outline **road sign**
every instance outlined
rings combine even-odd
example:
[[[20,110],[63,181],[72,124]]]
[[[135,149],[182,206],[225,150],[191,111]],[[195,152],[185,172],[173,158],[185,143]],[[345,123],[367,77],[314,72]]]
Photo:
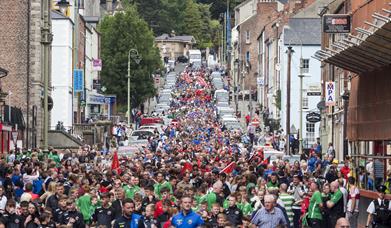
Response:
[[[257,77],[257,84],[261,86],[265,85],[264,84],[264,78],[262,77]]]
[[[18,135],[18,131],[12,131],[11,133],[13,142],[15,146],[17,143]]]
[[[315,112],[310,112],[312,113],[308,113],[306,116],[306,120],[311,123],[316,123],[321,121],[321,116],[320,114]]]

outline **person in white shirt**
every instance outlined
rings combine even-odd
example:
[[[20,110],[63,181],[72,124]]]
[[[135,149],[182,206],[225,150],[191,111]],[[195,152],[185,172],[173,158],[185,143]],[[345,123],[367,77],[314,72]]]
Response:
[[[380,228],[384,228],[389,227],[390,223],[389,217],[384,215],[391,212],[391,204],[389,200],[385,199],[385,194],[386,188],[384,185],[380,185],[378,189],[379,193],[378,192],[379,196],[376,200],[373,200],[369,205],[367,209],[368,217],[367,216],[366,228],[372,223],[373,227]]]
[[[358,222],[359,203],[360,197],[360,193],[359,189],[356,185],[356,180],[353,176],[348,178],[349,187],[349,191],[347,207],[346,212],[346,217],[349,221],[351,228],[357,228]]]
[[[7,201],[7,197],[4,194],[4,187],[2,186],[0,186],[0,213],[4,213]]]

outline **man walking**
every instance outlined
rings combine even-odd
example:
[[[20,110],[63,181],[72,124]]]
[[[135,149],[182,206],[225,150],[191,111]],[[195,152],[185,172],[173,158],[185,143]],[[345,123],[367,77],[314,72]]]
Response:
[[[182,211],[173,217],[171,223],[174,227],[179,228],[196,228],[204,224],[204,222],[201,217],[201,216],[192,211],[191,206],[192,208],[192,198],[188,196],[184,196],[181,200],[181,205]]]
[[[264,207],[257,211],[250,223],[254,225],[252,226],[258,228],[265,227],[278,227],[276,226],[288,228],[288,224],[281,209],[275,207],[276,203],[274,196],[269,194],[264,197]]]

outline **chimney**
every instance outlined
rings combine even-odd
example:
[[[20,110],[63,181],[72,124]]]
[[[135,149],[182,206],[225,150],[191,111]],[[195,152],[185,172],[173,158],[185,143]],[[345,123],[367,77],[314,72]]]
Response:
[[[109,14],[112,14],[113,10],[113,0],[107,0],[106,3],[106,9]]]

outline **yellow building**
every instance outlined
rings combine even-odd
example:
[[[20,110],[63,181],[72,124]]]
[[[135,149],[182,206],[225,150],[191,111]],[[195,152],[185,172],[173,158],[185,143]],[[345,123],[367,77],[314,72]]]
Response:
[[[160,36],[155,38],[155,41],[158,48],[159,48],[162,59],[164,59],[164,57],[168,57],[171,60],[177,60],[178,57],[183,56],[187,56],[187,52],[191,49],[196,42],[195,38],[192,36],[187,35],[179,36],[164,34]]]

